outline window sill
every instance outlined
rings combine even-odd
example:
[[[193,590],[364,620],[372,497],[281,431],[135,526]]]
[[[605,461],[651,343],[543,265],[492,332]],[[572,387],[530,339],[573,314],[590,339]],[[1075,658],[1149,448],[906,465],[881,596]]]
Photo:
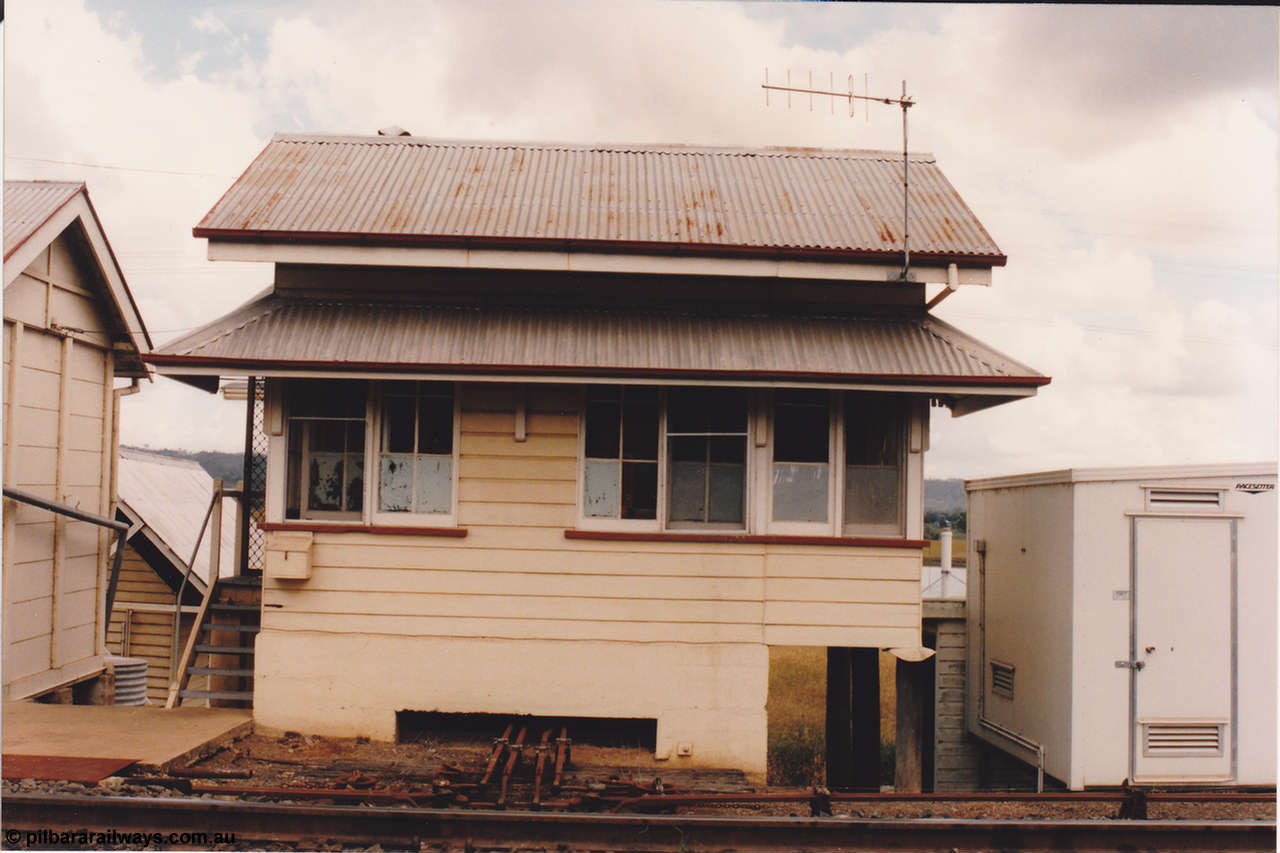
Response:
[[[928,543],[924,540],[897,538],[850,537],[765,534],[746,534],[618,531],[568,529],[563,533],[566,539],[614,541],[697,542],[733,544],[811,545],[845,547],[874,547],[916,549],[924,549]]]
[[[467,528],[455,527],[426,527],[371,525],[334,522],[291,521],[282,523],[276,522],[264,522],[259,524],[259,529],[266,531],[293,531],[343,533],[363,533],[383,535],[405,535],[434,536],[460,538],[467,536],[468,532]]]

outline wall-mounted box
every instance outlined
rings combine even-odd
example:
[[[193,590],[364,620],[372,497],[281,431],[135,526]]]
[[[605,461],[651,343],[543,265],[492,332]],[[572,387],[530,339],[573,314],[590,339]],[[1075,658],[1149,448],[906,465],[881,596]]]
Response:
[[[313,540],[313,533],[300,531],[273,531],[268,534],[266,544],[264,570],[267,577],[279,580],[307,580],[311,573],[311,548]]]

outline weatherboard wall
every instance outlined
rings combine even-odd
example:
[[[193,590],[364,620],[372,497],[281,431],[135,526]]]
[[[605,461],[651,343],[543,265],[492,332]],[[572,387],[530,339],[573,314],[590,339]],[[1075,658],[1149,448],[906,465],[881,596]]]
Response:
[[[565,536],[577,523],[581,389],[559,386],[462,385],[457,523],[466,537],[314,531],[309,548],[310,578],[286,581],[267,573],[263,592],[263,629],[257,640],[255,716],[263,726],[392,738],[397,709],[656,718],[658,756],[673,754],[679,743],[693,744],[687,763],[736,766],[764,771],[768,645],[888,647],[919,644],[921,551],[911,548],[741,542],[579,539]],[[528,402],[526,440],[515,440],[517,392]],[[919,501],[921,470],[916,452],[909,500]],[[922,523],[916,510],[907,530]]]
[[[107,320],[101,312],[91,273],[63,232],[8,284],[4,292],[4,484],[105,516],[109,512],[113,403],[113,363],[108,351]],[[5,501],[3,693],[6,699],[20,699],[89,675],[101,668],[105,557],[110,542],[100,528],[11,501]]]

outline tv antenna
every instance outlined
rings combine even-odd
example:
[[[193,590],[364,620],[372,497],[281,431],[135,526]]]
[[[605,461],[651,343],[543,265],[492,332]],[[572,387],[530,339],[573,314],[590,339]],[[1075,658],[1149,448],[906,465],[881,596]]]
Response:
[[[809,71],[807,87],[791,86],[791,70],[787,71],[786,85],[770,84],[767,66],[762,87],[765,91],[767,107],[769,103],[769,91],[787,92],[788,109],[790,108],[792,94],[808,94],[811,112],[813,108],[813,96],[831,97],[832,113],[837,99],[848,100],[849,116],[853,118],[855,101],[877,102],[887,105],[896,105],[901,108],[903,133],[903,266],[901,277],[905,282],[908,276],[910,260],[909,229],[909,168],[908,145],[908,110],[917,103],[907,94],[907,82],[902,80],[902,95],[897,98],[868,95],[868,77],[864,74],[864,92],[860,95],[855,93],[853,75],[848,75],[848,90],[843,92],[834,88],[834,73],[831,74],[829,88],[825,90],[813,88],[813,74]]]

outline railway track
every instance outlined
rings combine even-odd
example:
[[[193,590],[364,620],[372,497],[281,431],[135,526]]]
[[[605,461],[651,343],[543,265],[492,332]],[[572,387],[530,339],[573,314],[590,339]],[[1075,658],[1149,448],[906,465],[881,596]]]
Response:
[[[750,853],[773,851],[1064,851],[1259,851],[1276,849],[1276,821],[1116,820],[853,819],[845,817],[766,817],[616,814],[267,803],[209,799],[77,796],[14,793],[3,798],[3,825],[6,848],[34,846],[26,833],[52,829],[98,832],[233,833],[237,843],[272,840],[302,843],[337,842],[381,845],[385,850],[474,851],[496,850],[567,851],[607,850],[622,853],[735,850]]]

